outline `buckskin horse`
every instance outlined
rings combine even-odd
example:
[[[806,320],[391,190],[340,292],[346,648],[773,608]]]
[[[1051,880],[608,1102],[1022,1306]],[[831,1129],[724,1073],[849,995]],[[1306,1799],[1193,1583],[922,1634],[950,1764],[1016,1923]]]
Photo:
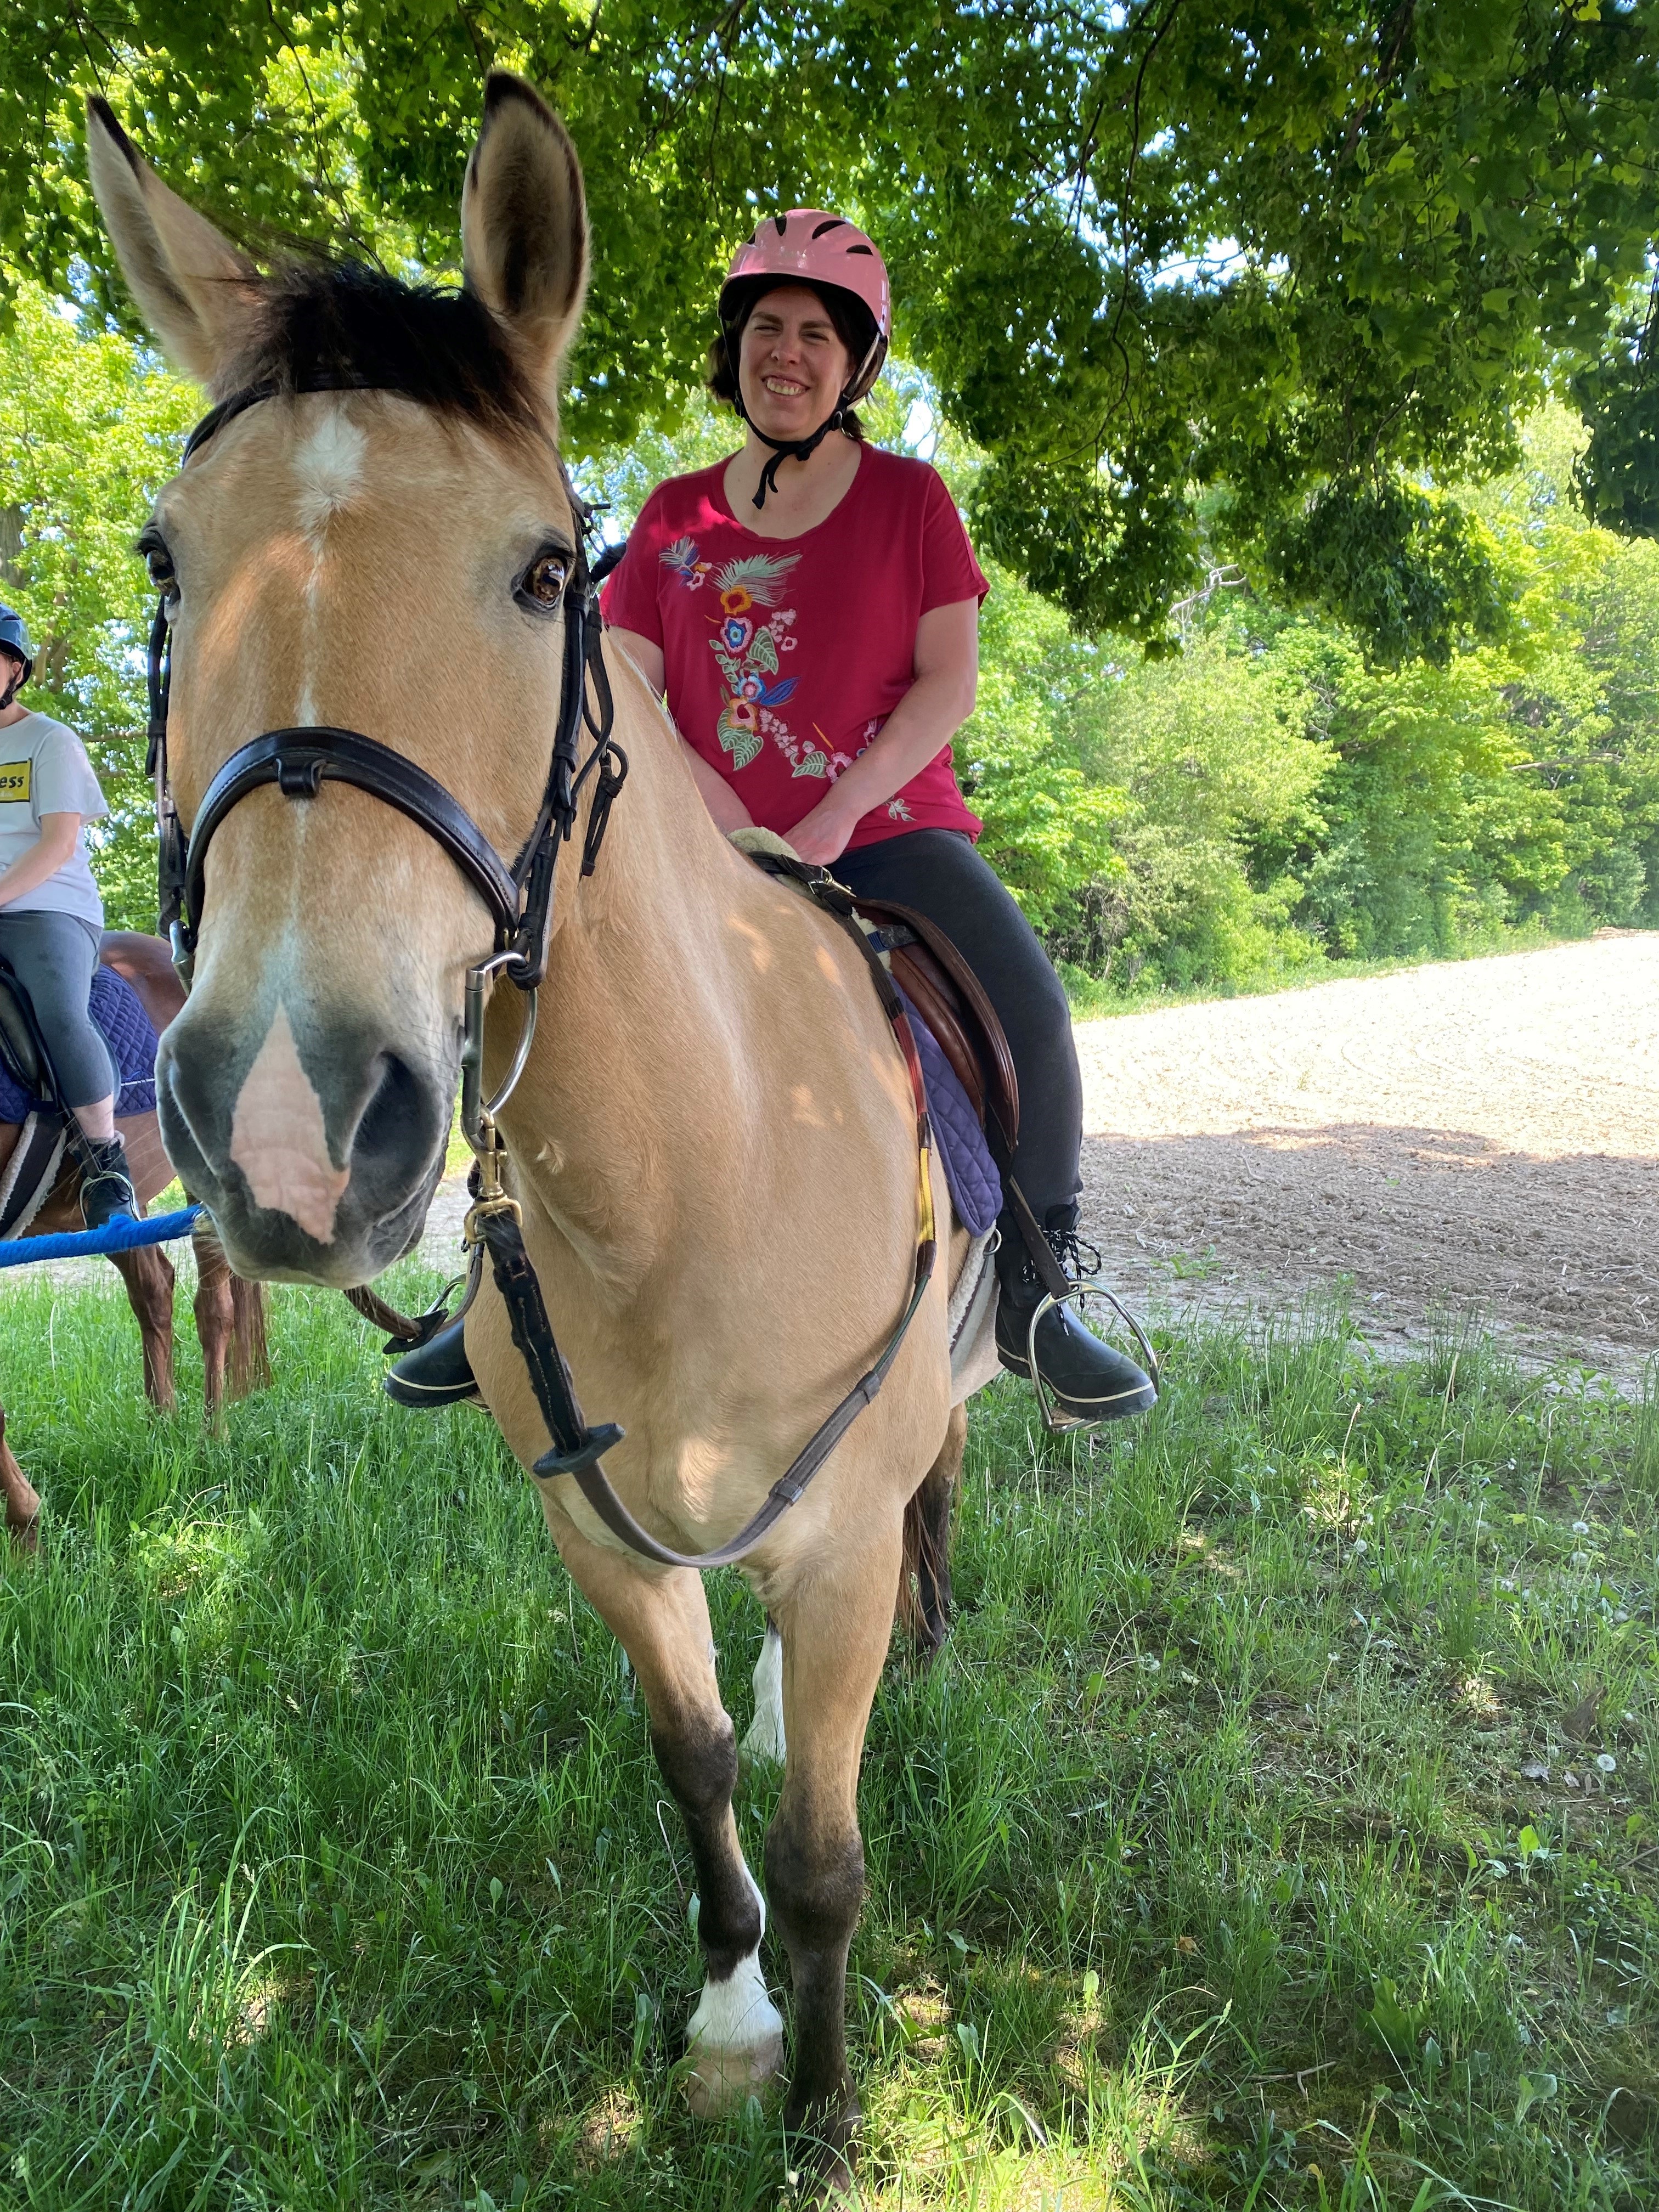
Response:
[[[158,339],[215,403],[141,538],[173,635],[165,775],[190,852],[185,934],[194,983],[157,1061],[163,1136],[241,1274],[351,1287],[373,1279],[417,1234],[440,1173],[468,1027],[466,983],[547,888],[561,823],[597,865],[557,877],[541,943],[517,955],[520,981],[544,967],[541,1019],[498,1124],[507,1181],[480,1235],[516,1206],[525,1259],[584,1400],[606,1417],[607,1498],[672,1563],[764,1522],[742,1568],[780,1634],[786,1778],[764,1849],[765,1902],[743,1858],[732,1814],[738,1748],[719,1693],[700,1574],[642,1557],[571,1468],[592,1453],[549,1451],[550,1366],[523,1356],[499,1266],[468,1310],[466,1346],[487,1408],[529,1472],[564,1564],[627,1650],[696,1863],[706,1984],[689,2024],[689,2087],[700,2110],[740,2100],[782,2069],[783,2030],[759,1961],[768,1905],[792,1968],[794,2032],[785,2123],[819,2189],[846,2181],[858,2106],[844,2044],[846,1960],[864,1884],[856,1788],[866,1720],[921,1534],[946,1522],[966,1431],[949,1374],[945,1276],[918,1263],[929,1206],[950,1219],[944,1176],[919,1138],[911,1075],[854,932],[735,853],[708,818],[659,701],[613,651],[614,737],[632,772],[558,775],[557,746],[596,727],[581,514],[557,454],[557,380],[586,292],[588,235],[580,166],[562,125],[519,79],[493,74],[464,185],[462,289],[412,289],[358,268],[308,264],[264,274],[146,166],[101,101],[90,107],[90,172],[127,281]],[[527,1005],[499,969],[488,981],[483,1072],[503,1089]],[[831,1413],[866,1400],[810,1488],[777,1480]],[[892,1356],[879,1396],[865,1389],[884,1345]]]
[[[235,1398],[270,1379],[260,1286],[234,1278],[222,1249],[206,1220],[199,1220],[191,1239],[198,1268],[193,1311],[203,1355],[204,1412],[216,1419],[226,1394]],[[173,1358],[173,1267],[160,1245],[111,1254],[141,1331],[145,1395],[160,1411],[172,1411],[176,1402]],[[100,962],[130,984],[158,1034],[178,1012],[185,999],[164,941],[136,933],[105,932]],[[79,1230],[80,1167],[70,1151],[54,1152],[49,1132],[34,1189],[51,1175],[51,1188],[31,1215],[20,1239]],[[147,1206],[174,1178],[151,1109],[118,1118],[139,1202]],[[12,1539],[27,1549],[37,1542],[40,1499],[6,1441],[4,1413],[0,1411],[0,1522]],[[0,1121],[0,1184],[8,1181],[26,1126]],[[26,1182],[16,1196],[31,1196]]]

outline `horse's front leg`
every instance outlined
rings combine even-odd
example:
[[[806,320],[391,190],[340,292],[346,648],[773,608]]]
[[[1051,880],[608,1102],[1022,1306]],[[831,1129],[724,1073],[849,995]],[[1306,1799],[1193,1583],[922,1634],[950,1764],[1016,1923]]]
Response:
[[[793,1988],[793,2062],[784,2126],[797,2141],[793,2160],[820,2190],[850,2185],[850,2146],[860,2106],[846,2064],[846,1960],[864,1895],[864,1857],[857,1814],[857,1787],[865,1732],[890,1640],[902,1547],[899,1506],[812,1560],[790,1589],[768,1589],[769,1611],[781,1634],[787,1765],[783,1791],[764,1847],[766,1887],[775,1921],[789,1957]]]
[[[217,1423],[224,1397],[228,1359],[234,1336],[234,1322],[231,1270],[216,1236],[198,1227],[191,1237],[197,1262],[198,1285],[193,1301],[193,1314],[203,1359],[204,1418],[211,1424]]]
[[[151,1245],[109,1255],[123,1278],[128,1298],[141,1330],[145,1391],[151,1403],[161,1412],[173,1412],[176,1404],[173,1357],[173,1266],[160,1246]]]
[[[697,1936],[706,1966],[706,1984],[688,2025],[689,2099],[699,2115],[719,2112],[758,2090],[781,2069],[784,2023],[768,1994],[758,1956],[766,1917],[760,1893],[744,1859],[731,1807],[738,1769],[735,1729],[722,1705],[714,1669],[709,1618],[701,1577],[694,1573],[647,1571],[586,1540],[556,1504],[547,1499],[549,1524],[573,1577],[628,1652],[646,1702],[654,1756],[684,1818],[695,1869],[698,1902]]]
[[[257,1281],[248,1281],[232,1274],[230,1283],[234,1320],[231,1340],[228,1395],[237,1400],[271,1384],[272,1376],[269,1356],[264,1285]]]
[[[40,1501],[5,1440],[3,1412],[0,1412],[0,1498],[4,1507],[4,1525],[10,1537],[23,1549],[33,1550],[37,1542]]]

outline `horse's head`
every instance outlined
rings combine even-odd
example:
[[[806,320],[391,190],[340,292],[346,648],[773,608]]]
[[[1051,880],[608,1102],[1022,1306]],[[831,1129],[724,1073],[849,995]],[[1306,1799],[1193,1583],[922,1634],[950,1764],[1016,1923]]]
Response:
[[[579,319],[587,262],[580,167],[562,125],[525,84],[492,76],[460,204],[465,283],[458,295],[413,289],[364,270],[301,264],[269,278],[158,179],[100,101],[92,105],[88,137],[92,179],[129,284],[161,344],[217,401],[265,386],[275,395],[228,415],[160,495],[141,545],[171,603],[173,641],[168,743],[173,787],[186,825],[227,757],[269,730],[331,724],[386,744],[447,787],[507,860],[518,856],[536,820],[560,704],[564,623],[560,599],[579,532],[556,449],[557,372]],[[480,894],[426,830],[367,791],[330,780],[310,799],[256,788],[224,816],[208,849],[194,988],[157,1059],[161,1121],[170,1157],[212,1212],[239,1272],[355,1284],[376,1274],[416,1234],[441,1170],[458,1076],[465,969],[491,950],[493,920]]]

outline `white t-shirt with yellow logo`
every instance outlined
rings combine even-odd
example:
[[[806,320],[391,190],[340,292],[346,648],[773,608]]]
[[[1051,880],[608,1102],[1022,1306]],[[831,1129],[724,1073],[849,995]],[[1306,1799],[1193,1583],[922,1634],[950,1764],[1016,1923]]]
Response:
[[[38,839],[44,814],[73,811],[87,817],[104,817],[109,811],[82,742],[70,728],[40,713],[32,713],[18,722],[0,727],[0,868],[9,867]],[[103,905],[89,866],[82,828],[69,860],[43,883],[0,908],[0,913],[47,910],[75,915],[101,929]]]

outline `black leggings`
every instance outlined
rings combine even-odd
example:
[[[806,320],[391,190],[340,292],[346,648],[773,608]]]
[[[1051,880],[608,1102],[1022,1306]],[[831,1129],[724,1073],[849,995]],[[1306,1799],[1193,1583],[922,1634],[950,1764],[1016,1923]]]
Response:
[[[64,1104],[74,1110],[108,1098],[119,1086],[106,1044],[88,1013],[89,988],[99,961],[100,933],[80,917],[58,911],[0,909],[0,957],[9,964],[29,998]]]
[[[856,895],[909,905],[937,924],[954,942],[987,993],[1006,1032],[1019,1085],[1019,1138],[1013,1164],[1014,1175],[1039,1221],[1050,1227],[1072,1226],[1080,1191],[1081,1085],[1068,1002],[1048,955],[1015,901],[965,834],[932,828],[914,831],[842,854],[830,871]]]

